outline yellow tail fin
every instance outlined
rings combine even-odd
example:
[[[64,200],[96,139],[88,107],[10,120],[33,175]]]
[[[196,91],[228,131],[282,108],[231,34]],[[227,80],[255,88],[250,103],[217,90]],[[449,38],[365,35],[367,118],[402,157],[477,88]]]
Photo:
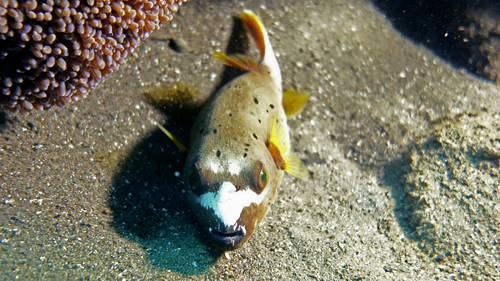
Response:
[[[257,17],[251,10],[245,10],[241,13],[240,17],[246,27],[248,31],[252,36],[260,52],[261,60],[265,54],[265,40],[263,31],[264,27]]]

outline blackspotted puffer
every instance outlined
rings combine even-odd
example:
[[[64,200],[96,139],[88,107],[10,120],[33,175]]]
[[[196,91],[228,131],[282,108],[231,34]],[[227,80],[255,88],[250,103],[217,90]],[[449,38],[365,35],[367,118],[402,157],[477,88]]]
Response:
[[[275,199],[285,171],[296,177],[302,178],[306,176],[306,171],[302,163],[291,152],[287,115],[295,113],[302,108],[308,95],[288,91],[283,94],[281,72],[267,33],[262,24],[253,12],[245,10],[240,17],[259,50],[261,58],[258,64],[248,57],[241,55],[227,56],[219,52],[214,53],[214,58],[224,64],[247,71],[245,74],[233,80],[216,92],[203,108],[195,121],[182,178],[190,205],[199,219],[201,226],[206,229],[214,242],[225,250],[233,250],[244,244],[264,216]],[[180,148],[177,140],[173,139]]]

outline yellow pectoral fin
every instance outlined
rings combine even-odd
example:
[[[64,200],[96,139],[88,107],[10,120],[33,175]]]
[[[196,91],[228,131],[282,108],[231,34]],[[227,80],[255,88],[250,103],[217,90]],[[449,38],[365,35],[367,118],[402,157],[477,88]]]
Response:
[[[287,140],[285,131],[281,123],[279,123],[277,118],[274,116],[269,118],[268,125],[267,139],[266,143],[267,147],[274,159],[278,169],[281,169],[296,177],[301,178],[306,178],[306,169],[304,165],[290,150],[290,146]]]
[[[290,117],[298,115],[302,110],[305,106],[307,100],[309,96],[309,94],[300,92],[293,89],[289,89],[283,92],[283,94],[282,105],[284,109],[287,116],[288,117]]]
[[[290,152],[284,157],[286,164],[286,166],[285,171],[294,176],[302,179],[307,178],[306,169],[306,168],[302,161],[301,161],[291,152]]]
[[[257,65],[252,59],[247,56],[243,55],[239,55],[239,54],[228,56],[220,52],[214,52],[213,56],[216,61],[225,65],[246,71],[254,71],[258,69]]]
[[[159,124],[156,125],[171,139],[181,152],[188,152],[188,149],[175,137],[167,130],[162,126]]]

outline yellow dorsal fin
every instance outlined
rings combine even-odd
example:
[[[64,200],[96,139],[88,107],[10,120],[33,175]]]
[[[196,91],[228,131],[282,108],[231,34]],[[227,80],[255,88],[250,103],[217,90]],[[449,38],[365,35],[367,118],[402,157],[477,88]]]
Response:
[[[262,24],[257,17],[251,10],[245,10],[241,13],[240,17],[248,31],[251,35],[255,42],[260,52],[261,60],[265,54],[265,44],[264,31],[263,33],[264,28]]]
[[[309,96],[309,94],[300,92],[293,89],[289,89],[283,92],[282,105],[284,109],[287,116],[288,117],[296,116],[297,115],[301,112],[304,107]]]
[[[306,169],[302,162],[291,152],[289,143],[287,142],[286,133],[281,123],[279,123],[277,118],[274,116],[269,118],[268,123],[267,139],[266,144],[268,149],[273,157],[278,168],[284,170],[295,177],[302,178],[306,178]]]
[[[213,56],[216,61],[225,65],[246,71],[248,71],[257,70],[258,68],[257,64],[250,58],[247,56],[238,54],[234,55],[228,56],[220,52],[214,52]]]
[[[159,124],[156,125],[171,139],[181,152],[188,152],[188,149],[175,137],[167,130],[162,126]]]

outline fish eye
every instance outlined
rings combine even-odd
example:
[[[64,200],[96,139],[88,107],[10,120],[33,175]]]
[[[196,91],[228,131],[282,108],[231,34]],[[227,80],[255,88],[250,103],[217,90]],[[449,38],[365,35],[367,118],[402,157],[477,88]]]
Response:
[[[260,161],[256,163],[253,174],[253,184],[251,184],[251,189],[258,194],[260,194],[265,188],[267,184],[269,177],[267,170],[264,167],[261,161]]]
[[[260,176],[259,185],[260,185],[262,189],[264,189],[267,183],[268,179],[268,175],[266,170],[264,169],[266,168],[262,168],[261,173],[260,171]]]

